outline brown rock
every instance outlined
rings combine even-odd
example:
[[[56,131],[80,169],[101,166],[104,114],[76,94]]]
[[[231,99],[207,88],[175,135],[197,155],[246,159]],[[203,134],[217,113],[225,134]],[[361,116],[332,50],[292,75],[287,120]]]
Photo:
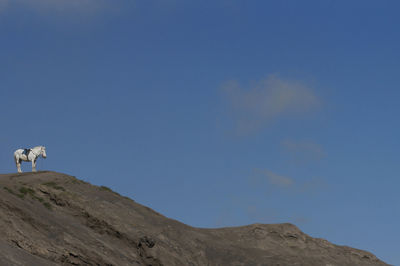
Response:
[[[194,228],[163,216],[152,210],[116,193],[105,187],[97,187],[67,175],[53,172],[39,172],[37,173],[7,174],[0,175],[0,265],[143,265],[211,265],[291,265],[324,266],[387,265],[368,252],[348,247],[334,245],[325,240],[313,238],[305,234],[292,224],[256,224],[239,227],[212,229]]]

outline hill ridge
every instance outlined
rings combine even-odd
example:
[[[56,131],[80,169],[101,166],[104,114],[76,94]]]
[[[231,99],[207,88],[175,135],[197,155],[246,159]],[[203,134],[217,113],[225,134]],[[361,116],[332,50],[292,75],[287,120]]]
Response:
[[[212,228],[196,228],[168,218],[153,210],[117,193],[106,187],[93,185],[66,174],[48,171],[34,173],[8,174],[0,174],[0,214],[2,218],[0,222],[0,265],[67,265],[243,265],[322,265],[327,266],[342,265],[387,265],[369,252],[348,247],[335,245],[324,239],[313,238],[302,232],[297,226],[288,223],[276,224],[254,224],[237,227]]]

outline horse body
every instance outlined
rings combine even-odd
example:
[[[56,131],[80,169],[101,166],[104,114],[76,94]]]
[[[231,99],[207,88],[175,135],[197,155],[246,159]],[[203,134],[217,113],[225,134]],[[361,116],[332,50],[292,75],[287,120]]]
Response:
[[[46,158],[47,157],[46,152],[46,148],[43,146],[37,146],[28,150],[30,151],[28,153],[24,153],[24,149],[19,149],[14,152],[14,157],[18,172],[20,173],[22,172],[21,167],[21,162],[24,161],[31,161],[32,163],[32,171],[34,172],[38,171],[36,169],[36,161],[39,156],[42,156],[42,158]]]

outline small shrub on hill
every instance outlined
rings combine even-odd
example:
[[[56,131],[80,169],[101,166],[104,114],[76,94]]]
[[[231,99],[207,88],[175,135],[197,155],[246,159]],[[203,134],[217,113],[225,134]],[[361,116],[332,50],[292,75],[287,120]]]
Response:
[[[65,191],[65,188],[61,186],[60,187],[57,183],[53,182],[45,182],[47,183],[43,183],[43,185],[53,188],[53,189]]]

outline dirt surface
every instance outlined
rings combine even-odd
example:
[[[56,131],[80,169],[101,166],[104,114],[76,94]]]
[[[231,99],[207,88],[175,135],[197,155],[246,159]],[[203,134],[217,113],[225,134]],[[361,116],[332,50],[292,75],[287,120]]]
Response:
[[[323,239],[313,238],[305,234],[292,224],[255,224],[246,226],[215,229],[203,229],[191,227],[174,220],[165,217],[150,209],[116,193],[105,187],[97,187],[70,176],[54,172],[39,172],[37,173],[7,174],[0,175],[0,265],[36,265],[40,266],[53,265],[151,265],[155,266],[162,265],[168,266],[175,265],[247,265],[258,265],[279,266],[292,265],[323,266],[388,265],[378,259],[371,253],[344,246],[337,246]]]

